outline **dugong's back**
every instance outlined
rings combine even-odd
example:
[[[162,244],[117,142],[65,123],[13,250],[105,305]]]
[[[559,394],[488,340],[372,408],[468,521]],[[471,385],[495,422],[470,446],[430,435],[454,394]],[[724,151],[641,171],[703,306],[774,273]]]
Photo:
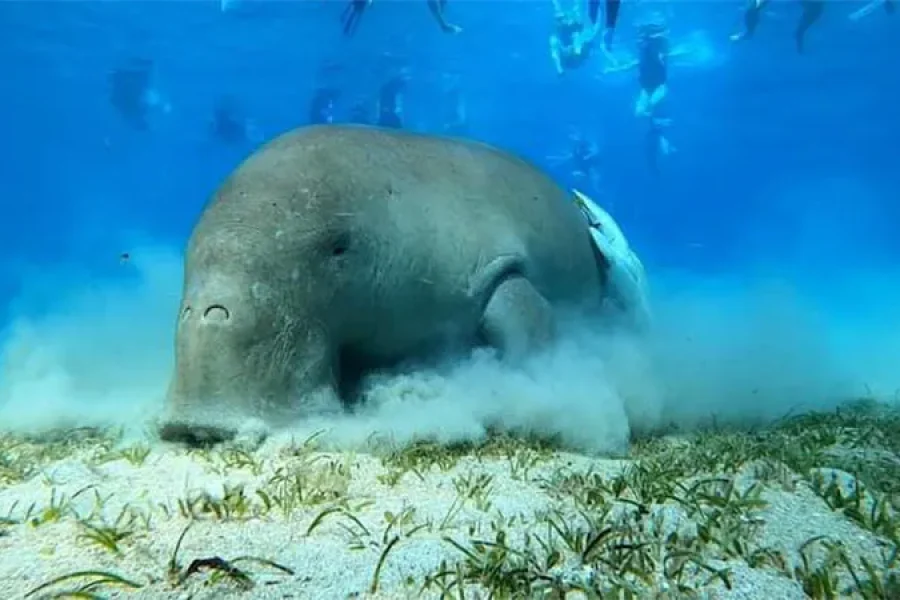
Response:
[[[278,137],[245,161],[227,181],[203,216],[206,227],[217,227],[216,222],[246,218],[248,201],[258,204],[260,210],[269,210],[269,202],[296,218],[302,214],[311,227],[364,228],[383,264],[401,262],[440,289],[456,288],[488,261],[500,255],[520,255],[525,258],[530,281],[549,299],[598,295],[598,273],[584,221],[569,197],[546,174],[514,155],[477,142],[363,126],[331,125],[300,128]],[[284,219],[273,218],[262,221],[262,227],[283,227]]]

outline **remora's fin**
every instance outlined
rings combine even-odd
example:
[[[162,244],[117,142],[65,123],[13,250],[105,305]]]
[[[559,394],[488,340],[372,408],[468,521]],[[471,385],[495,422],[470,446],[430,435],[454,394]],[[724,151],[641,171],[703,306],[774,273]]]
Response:
[[[625,251],[629,250],[628,243],[621,229],[612,217],[589,197],[577,189],[573,189],[573,193],[575,197],[575,201],[587,218],[589,225],[592,229],[599,228],[603,235],[613,247],[621,251]]]
[[[610,284],[608,292],[610,299],[624,311],[633,315],[640,327],[646,326],[649,322],[650,316],[647,298],[645,271],[640,260],[630,247],[621,229],[613,218],[589,197],[577,189],[573,189],[574,200],[584,215],[590,230],[592,240],[609,265],[608,280]]]

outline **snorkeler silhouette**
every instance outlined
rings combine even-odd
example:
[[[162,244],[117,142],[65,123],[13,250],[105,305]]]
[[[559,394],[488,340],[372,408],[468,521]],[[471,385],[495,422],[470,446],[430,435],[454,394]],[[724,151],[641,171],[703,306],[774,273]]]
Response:
[[[820,19],[824,10],[825,0],[801,0],[802,12],[801,17],[795,32],[795,39],[797,51],[802,54],[804,51],[806,34],[810,27]]]
[[[403,128],[403,93],[409,80],[409,73],[403,68],[399,73],[392,76],[382,85],[379,91],[377,124],[382,127]]]
[[[356,32],[363,15],[368,7],[372,5],[373,0],[349,0],[341,16],[344,35],[351,36]],[[430,12],[439,25],[442,31],[453,34],[461,32],[462,28],[457,25],[451,23],[446,20],[445,13],[447,0],[427,0],[427,4]]]
[[[329,124],[334,122],[334,112],[336,103],[340,95],[340,91],[330,86],[320,86],[315,89],[310,103],[308,116],[307,120],[309,124]]]
[[[443,113],[442,118],[443,131],[448,134],[461,136],[468,134],[468,123],[465,99],[460,84],[458,75],[445,74],[444,79],[443,100],[442,109]]]
[[[343,27],[343,31],[344,35],[351,36],[354,34],[365,11],[372,3],[372,0],[350,0],[347,4],[341,16],[341,20]]]
[[[599,144],[581,132],[573,129],[568,135],[568,150],[560,155],[550,155],[546,157],[549,163],[554,166],[558,165],[567,168],[573,180],[575,186],[584,190],[589,190],[593,193],[600,193],[601,170],[603,162]]]
[[[815,23],[819,21],[823,13],[826,0],[799,0],[802,11],[794,36],[797,52],[803,55],[805,47],[805,40],[807,32]],[[731,35],[731,41],[738,41],[752,38],[759,23],[762,11],[772,0],[748,0],[744,13],[744,26],[743,30]],[[878,0],[886,3],[894,0]]]
[[[553,0],[554,8],[554,29],[549,41],[551,58],[558,75],[563,75],[566,71],[583,66],[590,56],[598,28],[588,19],[583,18],[577,3],[567,10],[562,7],[560,0]]]
[[[372,119],[370,105],[369,101],[365,98],[358,98],[351,106],[349,111],[348,120],[350,123],[367,125],[372,123]]]
[[[604,47],[607,52],[611,51],[612,45],[612,41],[618,18],[621,0],[605,0],[605,17],[603,41]],[[589,15],[591,23],[596,25],[598,19],[599,13],[600,0],[589,0]]]
[[[668,27],[659,15],[653,15],[657,17],[640,26],[638,32],[638,45],[639,55],[637,67],[640,91],[635,108],[635,113],[640,116],[652,116],[655,108],[665,97],[667,93],[668,63],[669,54]]]
[[[211,132],[214,137],[225,143],[237,143],[247,141],[248,137],[247,122],[241,115],[234,97],[227,95],[220,98],[214,109],[211,124]]]
[[[329,59],[321,62],[316,69],[315,81],[313,89],[313,93],[308,106],[307,119],[307,124],[329,124],[335,122],[337,104],[342,94],[341,90],[346,79],[346,74],[343,63]]]
[[[146,130],[148,126],[147,116],[150,105],[148,98],[153,65],[153,60],[144,58],[132,58],[127,64],[112,71],[109,76],[110,90],[109,100],[122,117],[135,128],[141,130]]]
[[[730,36],[731,41],[738,41],[752,38],[759,23],[762,10],[770,0],[748,0],[747,5],[744,11],[744,29],[741,31]]]
[[[665,133],[665,129],[671,124],[671,120],[664,118],[654,117],[650,119],[650,125],[645,140],[645,155],[647,163],[651,171],[654,175],[658,175],[660,171],[660,159],[668,156],[675,152],[675,148],[671,143]]]

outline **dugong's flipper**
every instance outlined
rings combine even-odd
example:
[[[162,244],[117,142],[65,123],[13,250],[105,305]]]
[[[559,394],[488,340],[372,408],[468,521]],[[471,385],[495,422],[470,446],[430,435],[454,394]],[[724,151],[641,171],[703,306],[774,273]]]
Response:
[[[577,190],[573,190],[574,200],[586,218],[594,242],[598,250],[609,263],[608,281],[609,285],[608,293],[611,300],[623,311],[633,317],[639,328],[648,327],[650,320],[650,313],[647,298],[647,286],[644,268],[640,260],[630,247],[621,229],[612,217],[585,194]]]
[[[502,255],[482,267],[471,280],[469,294],[483,306],[480,335],[487,344],[497,349],[504,360],[515,363],[521,360],[531,352],[552,340],[556,332],[550,304],[525,277],[521,276],[523,260],[517,255]]]

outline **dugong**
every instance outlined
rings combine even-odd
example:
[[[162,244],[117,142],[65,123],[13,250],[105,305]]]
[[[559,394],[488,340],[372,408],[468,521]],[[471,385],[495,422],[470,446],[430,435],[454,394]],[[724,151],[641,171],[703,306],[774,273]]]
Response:
[[[317,124],[285,133],[252,154],[220,186],[194,226],[185,254],[183,289],[176,329],[175,362],[159,432],[164,440],[209,444],[236,436],[249,421],[270,428],[318,411],[342,409],[362,375],[373,369],[485,345],[495,347],[504,360],[517,361],[554,338],[561,315],[602,312],[605,298],[629,296],[614,293],[611,267],[618,260],[611,249],[623,246],[624,238],[604,250],[597,245],[578,203],[546,174],[519,157],[482,143],[366,126]]]

